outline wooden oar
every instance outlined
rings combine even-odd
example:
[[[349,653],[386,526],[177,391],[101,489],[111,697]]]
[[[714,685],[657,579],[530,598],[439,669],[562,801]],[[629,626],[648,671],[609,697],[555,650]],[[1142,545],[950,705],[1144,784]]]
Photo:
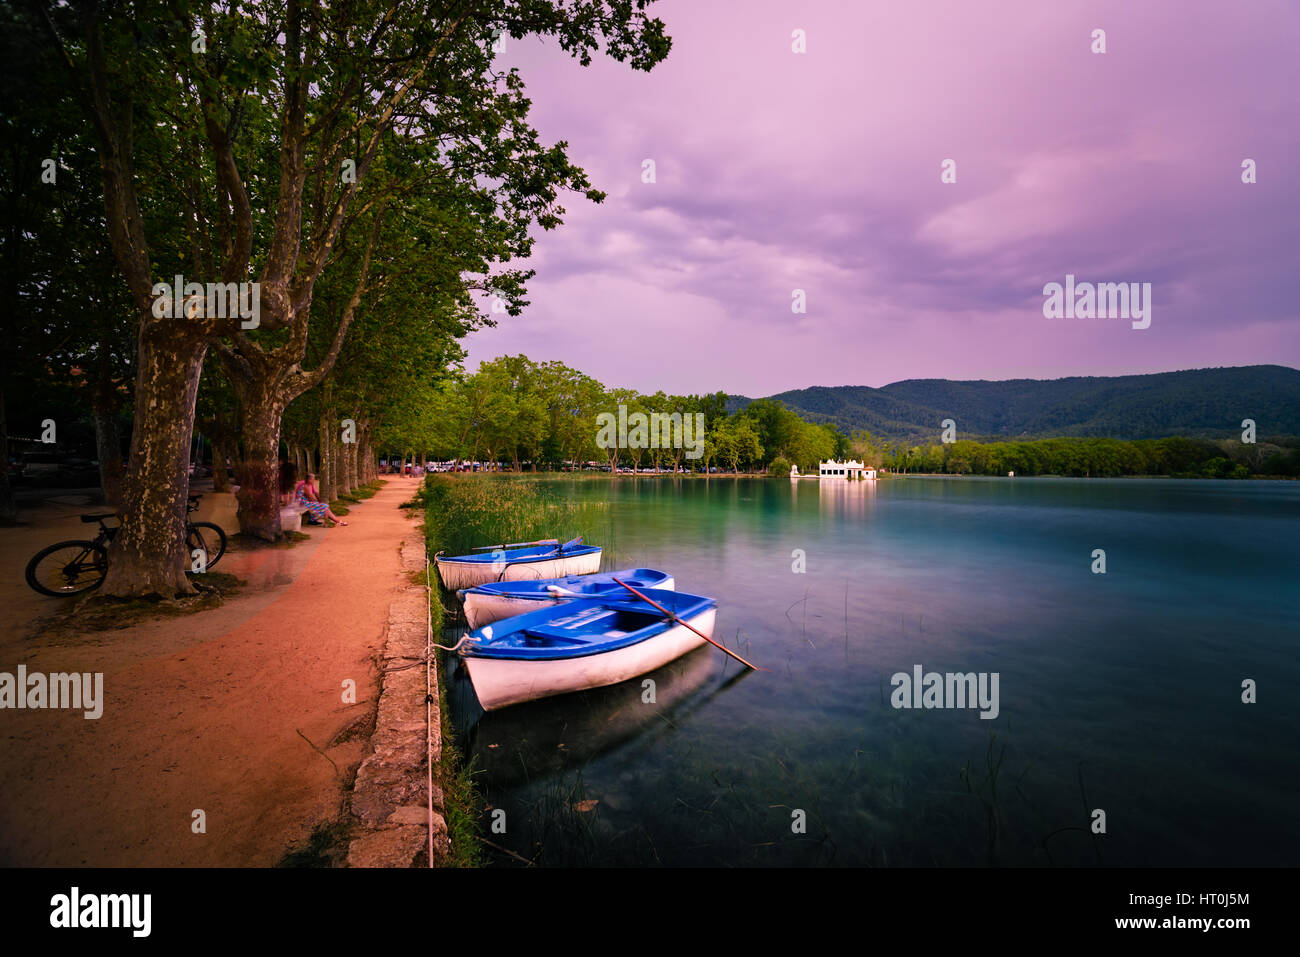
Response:
[[[473,547],[471,551],[486,550],[491,550],[533,546],[547,544],[559,544],[559,539],[546,539],[537,541],[527,542],[512,543],[501,545],[481,546]]]
[[[682,625],[751,669],[757,671],[767,671],[768,669],[758,667],[701,632],[689,623],[683,620],[660,604],[618,578],[612,579],[637,597],[653,606],[665,615],[667,619]]]

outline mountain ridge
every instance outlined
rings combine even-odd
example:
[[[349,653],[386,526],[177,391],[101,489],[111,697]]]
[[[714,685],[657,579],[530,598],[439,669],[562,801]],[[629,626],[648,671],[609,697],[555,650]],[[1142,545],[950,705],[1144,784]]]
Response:
[[[1121,376],[1073,376],[1056,379],[958,380],[930,378],[901,380],[882,386],[814,386],[768,395],[812,422],[830,422],[846,433],[861,429],[889,439],[934,439],[944,419],[954,419],[959,437],[1007,440],[1071,436],[1128,439],[1158,438],[1173,435],[1213,437],[1240,435],[1242,419],[1254,419],[1259,436],[1300,436],[1300,370],[1272,364],[1205,368]],[[739,411],[755,400],[745,396],[729,396],[728,411]]]

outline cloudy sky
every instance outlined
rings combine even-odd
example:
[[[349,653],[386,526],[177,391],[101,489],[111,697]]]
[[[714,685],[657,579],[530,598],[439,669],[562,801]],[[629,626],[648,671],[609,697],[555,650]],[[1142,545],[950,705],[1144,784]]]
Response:
[[[548,141],[568,140],[571,156],[609,196],[600,206],[572,197],[565,226],[538,239],[528,311],[470,337],[470,365],[507,353],[564,361],[611,385],[673,392],[724,391],[758,396],[811,385],[881,385],[908,377],[1001,378],[1125,374],[1256,363],[1300,364],[1300,5],[1293,2],[1043,2],[1039,0],[810,0],[803,2],[664,0],[653,7],[674,40],[669,58],[648,75],[601,59],[584,69],[550,43],[510,40],[507,57],[526,77],[537,127]],[[1152,324],[1143,331],[1117,319],[1046,319],[1042,287],[1069,274],[1081,281],[1152,283]],[[1255,160],[1258,183],[1242,184],[1242,161]],[[794,289],[807,293],[806,315],[791,312]],[[955,160],[956,183],[941,183],[941,163]],[[1105,29],[1106,54],[1092,53],[1092,32]],[[791,52],[795,29],[805,31],[807,53]],[[656,183],[641,182],[645,158],[656,163]]]

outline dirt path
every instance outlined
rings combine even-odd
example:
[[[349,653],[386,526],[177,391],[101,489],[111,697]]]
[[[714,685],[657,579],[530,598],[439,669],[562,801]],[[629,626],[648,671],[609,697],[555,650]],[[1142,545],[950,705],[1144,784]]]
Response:
[[[376,654],[383,646],[389,605],[400,583],[399,547],[419,531],[400,503],[409,499],[418,481],[394,477],[375,497],[353,508],[345,529],[305,528],[313,539],[292,548],[229,553],[218,569],[249,580],[248,588],[215,610],[118,629],[64,638],[39,628],[39,616],[59,606],[26,590],[21,569],[32,552],[78,527],[74,513],[100,508],[66,506],[67,516],[36,514],[34,526],[0,531],[0,600],[5,604],[0,671],[104,672],[104,712],[97,721],[69,711],[0,709],[0,865],[271,865],[338,814],[344,783],[363,756],[377,688]],[[356,704],[343,702],[343,681],[356,682]],[[194,810],[206,815],[206,833],[193,832]]]

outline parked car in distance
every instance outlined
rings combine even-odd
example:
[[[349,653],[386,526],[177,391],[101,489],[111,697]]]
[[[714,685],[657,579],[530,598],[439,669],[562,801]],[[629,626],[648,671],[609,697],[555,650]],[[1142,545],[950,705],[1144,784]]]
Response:
[[[11,458],[9,467],[11,480],[27,485],[41,485],[57,488],[86,487],[97,487],[100,482],[98,462],[92,459],[71,456],[60,451],[23,452],[20,456]]]
[[[21,455],[21,469],[22,477],[28,481],[37,481],[53,479],[63,467],[67,457],[61,453],[51,452],[28,452]]]

